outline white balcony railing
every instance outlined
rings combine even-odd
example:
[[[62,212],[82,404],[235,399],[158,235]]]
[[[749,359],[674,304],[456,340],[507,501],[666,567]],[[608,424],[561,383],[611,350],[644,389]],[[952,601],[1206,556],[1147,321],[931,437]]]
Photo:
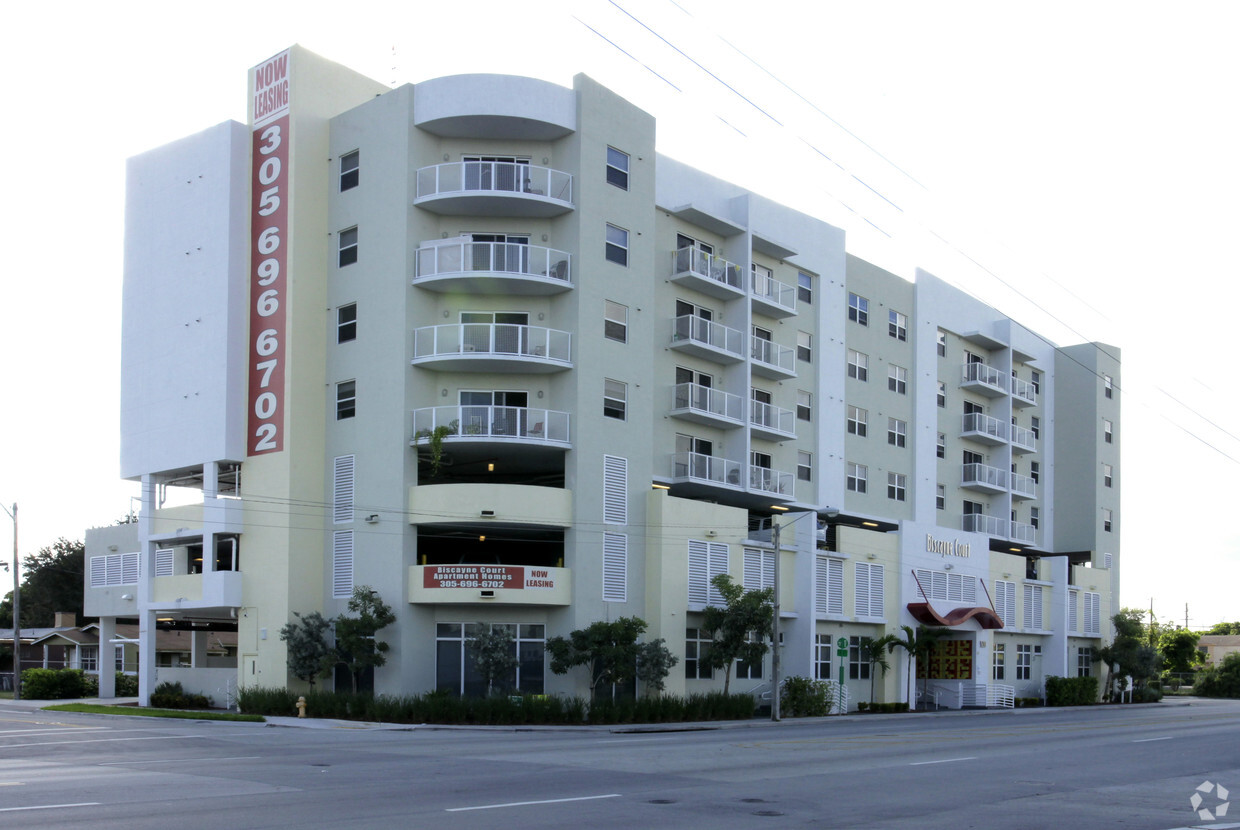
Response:
[[[690,246],[673,251],[673,273],[677,275],[690,274],[728,286],[738,292],[742,291],[742,271],[741,267],[722,258],[703,251],[695,246]]]
[[[740,422],[743,418],[743,400],[740,396],[699,384],[687,382],[673,386],[673,408],[677,410],[686,410],[715,416],[721,419]]]
[[[1009,538],[1014,541],[1032,545],[1036,542],[1036,528],[1029,524],[1014,522],[1010,522],[1010,529]]]
[[[962,369],[962,385],[982,386],[988,391],[1007,392],[1007,376],[1000,370],[986,364],[974,362],[963,364]]]
[[[729,353],[738,357],[742,355],[742,336],[741,332],[695,315],[683,315],[673,319],[672,339],[674,344],[680,341],[688,341],[710,347],[716,350]]]
[[[749,466],[749,489],[774,494],[791,497],[793,493],[793,474],[754,465]]]
[[[793,349],[784,347],[771,341],[751,335],[751,356],[755,362],[776,368],[782,372],[795,375],[795,353]]]
[[[542,327],[507,324],[466,323],[424,327],[414,330],[414,360],[458,355],[528,358],[567,363],[571,361],[571,333]]]
[[[1015,403],[1020,403],[1026,405],[1036,405],[1037,394],[1032,383],[1012,376],[1011,380],[1011,393]]]
[[[1034,451],[1036,448],[1036,439],[1032,430],[1014,425],[1011,428],[1011,440],[1015,449],[1029,451]]]
[[[544,197],[569,204],[573,202],[573,177],[568,173],[548,168],[523,163],[505,162],[464,161],[445,163],[419,169],[417,173],[417,199],[454,193],[477,192],[510,193]]]
[[[999,491],[1008,490],[1008,471],[978,463],[962,464],[962,486],[978,486]]]
[[[1036,494],[1036,482],[1030,477],[1014,473],[1010,474],[1010,485],[1013,495],[1026,498],[1033,498]]]
[[[416,252],[415,279],[456,275],[487,273],[505,276],[520,276],[555,280],[571,284],[571,255],[566,252],[541,246],[498,242],[476,242],[466,239],[442,243],[423,243]]]
[[[443,440],[487,440],[496,439],[567,443],[570,439],[570,415],[566,412],[520,407],[463,405],[425,408],[413,411],[414,427],[413,443],[426,442],[438,427],[446,427],[448,431]]]
[[[751,400],[750,405],[750,424],[768,431],[789,434],[795,434],[795,415],[793,411],[781,408],[761,401]]]
[[[981,533],[995,537],[1007,538],[1009,521],[999,517],[976,513],[962,515],[962,531]]]
[[[780,316],[787,314],[796,314],[796,289],[771,277],[765,270],[751,272],[750,293],[752,297],[781,312]]]
[[[980,413],[969,413],[962,416],[962,437],[978,437],[984,440],[988,438],[992,440],[986,443],[1005,443],[1008,439],[1008,424],[997,418]]]
[[[741,487],[741,464],[734,460],[691,452],[680,452],[672,455],[673,478],[703,481],[735,487]]]

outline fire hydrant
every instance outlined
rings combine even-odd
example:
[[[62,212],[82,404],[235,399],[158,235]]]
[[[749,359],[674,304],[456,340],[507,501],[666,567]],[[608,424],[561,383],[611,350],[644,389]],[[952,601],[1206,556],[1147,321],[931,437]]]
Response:
[[[300,696],[295,704],[298,711],[298,718],[305,718],[306,716],[305,710],[307,705],[305,696]]]

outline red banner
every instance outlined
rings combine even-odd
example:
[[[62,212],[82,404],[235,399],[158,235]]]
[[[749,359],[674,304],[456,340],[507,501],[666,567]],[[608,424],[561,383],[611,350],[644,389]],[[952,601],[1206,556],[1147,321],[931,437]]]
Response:
[[[535,589],[555,587],[554,569],[517,566],[460,564],[456,565],[425,565],[423,572],[423,588],[512,589]]]

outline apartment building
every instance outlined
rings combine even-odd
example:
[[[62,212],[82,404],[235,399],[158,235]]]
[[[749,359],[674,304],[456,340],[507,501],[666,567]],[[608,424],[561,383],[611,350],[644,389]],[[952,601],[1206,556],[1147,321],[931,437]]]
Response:
[[[396,611],[387,663],[366,680],[378,693],[481,692],[465,643],[478,626],[503,626],[515,636],[520,664],[504,685],[538,693],[584,693],[586,678],[549,672],[544,642],[599,620],[636,615],[681,658],[666,686],[676,694],[721,687],[706,662],[701,610],[717,598],[709,578],[727,572],[750,588],[780,584],[783,672],[841,681],[853,701],[909,695],[903,660],[884,678],[870,678],[866,641],[920,622],[948,629],[947,642],[919,669],[940,705],[984,704],[998,683],[1020,697],[1038,693],[1044,676],[1093,672],[1087,650],[1107,638],[1119,563],[1119,353],[1098,343],[1062,349],[929,273],[905,279],[847,254],[844,231],[657,153],[654,118],[583,75],[569,88],[521,77],[453,76],[390,89],[295,46],[250,71],[251,123],[224,123],[129,161],[122,363],[122,476],[142,483],[139,522],[88,533],[87,614],[102,616],[100,643],[115,637],[116,620],[138,620],[143,699],[156,682],[154,634],[164,628],[193,631],[202,644],[175,679],[220,701],[239,686],[292,684],[279,631],[297,613],[341,614],[354,586],[373,586]],[[237,666],[208,665],[205,642],[211,631],[237,631]],[[737,665],[732,689],[770,692],[770,655],[764,665]],[[169,492],[197,491],[194,503],[172,505]]]

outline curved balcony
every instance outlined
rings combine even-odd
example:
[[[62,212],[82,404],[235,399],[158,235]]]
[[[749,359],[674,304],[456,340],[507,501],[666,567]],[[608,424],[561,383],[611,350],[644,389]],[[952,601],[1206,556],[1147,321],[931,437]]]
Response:
[[[698,384],[686,382],[674,386],[672,408],[669,414],[680,419],[722,428],[736,428],[743,425],[743,399],[739,396]]]
[[[695,315],[684,315],[673,318],[672,337],[670,347],[721,364],[739,363],[743,360],[741,332]]]
[[[573,177],[569,173],[524,163],[489,161],[464,161],[445,163],[419,169],[417,173],[417,189],[414,205],[440,215],[497,216],[544,218],[558,216],[573,210]]]
[[[436,371],[465,372],[508,372],[551,373],[571,369],[571,337],[570,333],[536,326],[467,323],[423,327],[414,330],[414,355],[411,364]]]
[[[751,335],[751,354],[752,360],[751,367],[754,374],[776,380],[792,379],[796,377],[795,362],[795,353],[793,349],[781,346],[771,341]]]
[[[413,411],[414,433],[410,442],[412,447],[427,443],[438,427],[445,427],[446,433],[442,439],[444,444],[461,443],[485,443],[553,445],[567,448],[570,443],[570,415],[566,412],[520,407],[463,405],[424,408]]]
[[[760,401],[750,400],[750,419],[751,433],[755,437],[771,441],[783,441],[795,438],[795,415],[793,411],[774,406]]]
[[[737,265],[715,255],[707,253],[694,246],[689,246],[673,252],[672,282],[724,300],[738,299],[743,296],[742,269]]]
[[[456,240],[423,242],[416,252],[414,285],[431,291],[478,294],[498,293],[533,296],[553,295],[572,289],[572,259],[569,253],[541,246],[498,242],[475,242],[466,237]]]

